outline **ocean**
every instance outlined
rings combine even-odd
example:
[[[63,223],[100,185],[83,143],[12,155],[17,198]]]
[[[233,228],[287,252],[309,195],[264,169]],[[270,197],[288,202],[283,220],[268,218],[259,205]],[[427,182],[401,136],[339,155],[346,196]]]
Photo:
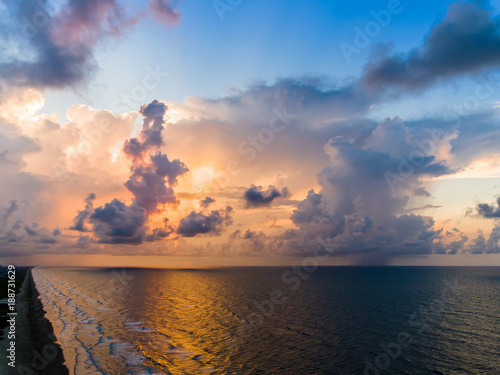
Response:
[[[261,268],[257,267],[197,270],[70,268],[34,268],[33,276],[48,318],[52,323],[70,373],[81,374],[400,374],[500,374],[500,267],[322,267],[306,271],[296,268]]]

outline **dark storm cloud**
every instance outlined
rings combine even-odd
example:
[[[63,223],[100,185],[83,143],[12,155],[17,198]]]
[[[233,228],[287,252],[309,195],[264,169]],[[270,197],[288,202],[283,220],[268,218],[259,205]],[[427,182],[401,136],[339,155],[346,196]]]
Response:
[[[159,205],[168,203],[175,204],[178,202],[176,198],[175,193],[172,187],[166,184],[166,176],[159,173],[156,169],[149,165],[145,166],[141,166],[134,169],[133,173],[125,184],[126,188],[134,195],[135,199],[134,201],[137,206],[142,207],[148,212],[148,214],[159,211]],[[176,170],[170,172],[173,179],[180,175],[186,172],[188,168],[181,168],[177,170],[177,165],[183,164],[179,162],[180,164],[173,164]]]
[[[208,214],[193,211],[183,218],[181,220],[177,229],[178,234],[184,237],[193,237],[199,234],[203,234],[220,235],[225,227],[232,224],[232,207],[227,206],[225,210],[216,210],[212,211]]]
[[[494,68],[500,66],[500,22],[498,17],[493,17],[491,9],[485,2],[469,2],[459,1],[450,5],[447,13],[444,18],[431,29],[422,47],[413,49],[406,54],[390,53],[384,46],[373,52],[371,61],[367,64],[362,82],[372,88],[383,89],[388,86],[401,89],[412,90],[420,89],[433,84],[436,80],[478,72],[486,68]]]
[[[208,208],[210,204],[215,202],[215,199],[212,198],[207,196],[202,200],[200,200],[200,207],[204,208]]]
[[[90,193],[85,200],[85,209],[78,212],[77,216],[74,219],[74,224],[67,229],[72,230],[76,230],[82,232],[87,232],[90,230],[85,227],[85,221],[93,211],[93,202],[96,197],[94,193]]]
[[[265,192],[262,186],[256,186],[252,185],[249,189],[245,191],[244,196],[245,204],[246,208],[252,208],[268,206],[277,198],[287,198],[291,195],[286,187],[285,187],[280,191],[273,186],[269,186]]]
[[[405,194],[419,183],[418,176],[442,172],[441,168],[430,168],[435,158],[421,158],[422,164],[406,177],[397,191],[392,191],[385,177],[387,172],[397,174],[400,166],[400,159],[387,152],[357,148],[346,138],[339,137],[330,140],[324,149],[331,158],[331,165],[324,168],[317,176],[321,189],[318,193],[311,190],[303,201],[299,203],[290,217],[292,221],[300,230],[290,230],[287,235],[298,251],[305,246],[309,249],[309,241],[317,238],[330,239],[338,246],[337,254],[350,254],[379,251],[388,255],[411,253],[416,254],[442,251],[441,245],[434,240],[440,237],[440,231],[433,230],[434,224],[433,218],[410,214],[397,215],[404,211],[408,198]],[[396,122],[389,126],[399,126]]]
[[[102,207],[93,208],[94,194],[90,194],[85,201],[86,205],[84,210],[78,212],[70,229],[86,232],[85,222],[88,217],[92,226],[92,231],[99,243],[120,244],[139,244],[145,241],[154,241],[167,237],[176,230],[168,225],[166,220],[163,227],[151,229],[148,225],[148,218],[150,214],[158,212],[163,204],[178,204],[173,187],[178,183],[178,178],[187,172],[188,168],[178,159],[172,161],[164,154],[157,150],[163,143],[162,132],[164,128],[166,112],[169,108],[163,103],[155,100],[150,103],[141,107],[140,112],[144,117],[142,130],[138,137],[125,142],[123,152],[132,159],[131,174],[124,186],[134,195],[134,201],[129,206],[116,198]],[[154,154],[149,153],[154,150],[158,152]]]
[[[500,218],[500,196],[498,199],[497,197],[497,202],[496,206],[492,204],[481,203],[477,205],[477,214],[485,218]]]
[[[158,153],[151,157],[155,173],[161,177],[166,178],[169,185],[174,186],[177,184],[178,177],[188,172],[188,169],[184,163],[177,159],[170,162],[166,154]]]
[[[177,179],[188,171],[186,165],[179,160],[170,161],[166,155],[159,152],[148,157],[147,153],[164,144],[162,133],[164,129],[165,117],[168,107],[157,99],[150,103],[141,107],[140,112],[144,117],[142,130],[138,137],[125,141],[123,151],[133,159],[132,174],[125,184],[128,190],[134,194],[136,206],[145,208],[149,214],[157,211],[160,204],[178,204],[173,188],[177,183]]]
[[[50,87],[62,87],[83,81],[96,66],[93,56],[93,49],[96,43],[103,38],[110,36],[119,36],[123,30],[134,22],[133,18],[128,17],[124,9],[114,0],[70,0],[64,3],[58,2],[59,8],[52,2],[41,2],[37,0],[21,0],[9,4],[10,20],[2,31],[12,42],[17,44],[20,48],[24,48],[23,52],[6,56],[0,64],[0,76],[9,83],[16,85],[45,88]],[[24,56],[35,56],[29,59]]]
[[[145,209],[134,205],[129,206],[118,200],[116,198],[103,206],[96,208],[90,217],[90,221],[93,225],[93,233],[98,239],[98,243],[119,244],[138,244],[142,243],[146,233],[146,227],[147,219]]]
[[[126,7],[116,0],[77,0],[59,1],[20,0],[11,2],[7,5],[8,16],[0,27],[0,31],[11,48],[7,49],[0,61],[0,78],[12,85],[42,88],[60,88],[84,82],[98,66],[94,56],[94,49],[100,41],[120,36],[139,21],[139,17],[131,14],[146,14]],[[158,21],[172,26],[180,21],[181,13],[171,0],[149,0],[149,11]]]
[[[140,111],[144,118],[143,121],[143,127],[138,137],[126,141],[124,145],[124,152],[135,160],[143,158],[146,152],[155,147],[163,146],[162,130],[163,132],[165,121],[165,117],[168,107],[157,99],[146,105],[141,106]]]

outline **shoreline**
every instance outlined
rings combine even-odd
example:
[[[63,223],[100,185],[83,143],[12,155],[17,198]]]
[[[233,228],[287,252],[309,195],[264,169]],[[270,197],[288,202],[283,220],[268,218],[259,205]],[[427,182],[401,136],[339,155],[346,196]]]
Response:
[[[16,298],[16,307],[17,311],[16,322],[16,335],[15,339],[16,355],[15,367],[8,366],[7,352],[10,342],[5,334],[3,338],[0,342],[0,368],[5,369],[7,374],[69,375],[69,369],[63,364],[65,362],[61,346],[57,343],[57,339],[54,334],[52,323],[45,316],[45,311],[32,276],[32,269],[30,268]]]

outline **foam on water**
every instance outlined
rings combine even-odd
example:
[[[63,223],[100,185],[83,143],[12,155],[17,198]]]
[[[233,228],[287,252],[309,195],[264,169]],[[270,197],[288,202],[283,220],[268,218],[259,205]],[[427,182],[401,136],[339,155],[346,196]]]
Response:
[[[112,311],[110,307],[105,307],[103,302],[96,300],[81,292],[75,287],[53,275],[49,275],[45,269],[34,268],[32,273],[34,281],[40,293],[40,297],[48,319],[52,322],[57,339],[62,347],[67,366],[72,373],[80,375],[109,374],[110,369],[114,373],[144,374],[155,373],[147,370],[143,365],[144,358],[133,345],[127,343],[108,333],[102,322],[106,317],[102,315]]]
[[[203,361],[205,357],[182,344],[162,332],[158,331],[145,320],[132,319],[126,314],[137,311],[123,300],[128,294],[121,289],[111,294],[105,289],[111,285],[109,273],[92,275],[87,273],[62,269],[54,269],[34,268],[33,277],[48,319],[52,322],[58,342],[62,347],[67,366],[72,374],[82,375],[99,374],[139,374],[171,374],[169,367],[174,362],[186,363],[187,370],[179,373],[213,373],[213,366],[206,366]],[[181,310],[191,306],[180,305]],[[104,278],[98,280],[91,276]]]

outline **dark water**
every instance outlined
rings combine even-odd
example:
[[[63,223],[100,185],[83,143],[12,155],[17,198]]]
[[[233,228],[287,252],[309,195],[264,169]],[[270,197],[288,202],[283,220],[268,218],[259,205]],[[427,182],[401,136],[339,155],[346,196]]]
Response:
[[[48,317],[53,320],[68,362],[77,374],[168,374],[423,374],[500,374],[500,268],[348,267],[323,267],[309,274],[301,274],[303,280],[293,274],[290,268],[239,268],[210,270],[94,269],[37,269],[34,275],[48,306]]]

